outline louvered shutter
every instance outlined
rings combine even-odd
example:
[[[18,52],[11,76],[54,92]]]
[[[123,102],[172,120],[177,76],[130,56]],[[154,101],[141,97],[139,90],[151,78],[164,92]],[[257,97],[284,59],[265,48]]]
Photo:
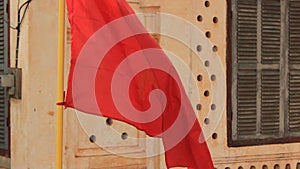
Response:
[[[280,0],[236,0],[235,27],[236,34],[232,37],[236,37],[235,48],[233,55],[233,76],[236,80],[232,87],[233,95],[233,123],[233,140],[240,140],[257,139],[269,137],[278,137],[280,133],[280,61],[281,47],[280,49],[281,37],[281,11]]]
[[[291,135],[296,134],[300,132],[300,65],[300,10],[300,0],[291,0],[289,3],[288,21],[289,23],[289,34],[288,38],[289,44],[289,77],[288,90],[289,94],[288,105],[289,116],[288,121],[288,128],[289,132]]]
[[[232,106],[232,123],[231,130],[232,136],[231,141],[247,141],[242,143],[236,143],[239,145],[252,141],[251,144],[264,143],[269,143],[271,139],[282,140],[289,138],[300,137],[300,0],[289,0],[285,1],[279,0],[235,0],[233,3],[233,22],[232,35],[233,39],[232,68]]]
[[[7,0],[0,0],[0,74],[4,74],[7,72],[8,66],[8,26],[6,22],[5,24],[5,20],[8,20],[7,7]],[[0,87],[0,149],[8,150],[9,146],[8,139],[9,136],[8,132],[8,111],[9,105],[8,103],[9,99],[7,91],[7,89],[5,88]]]
[[[280,0],[261,0],[261,36],[261,61],[258,66],[260,73],[260,80],[259,84],[260,88],[260,92],[258,98],[260,101],[260,110],[258,110],[258,116],[260,116],[260,129],[258,134],[264,137],[268,136],[271,137],[275,137],[279,136],[280,132],[280,88],[281,84],[280,81],[281,77],[280,75],[282,70],[280,70],[281,52],[281,5]]]
[[[256,136],[256,97],[257,75],[256,67],[257,59],[256,49],[257,47],[257,5],[256,0],[240,0],[237,4],[237,9],[236,42],[236,59],[234,59],[237,65],[236,68],[236,100],[233,101],[237,104],[236,111],[236,130],[235,137],[242,136]]]

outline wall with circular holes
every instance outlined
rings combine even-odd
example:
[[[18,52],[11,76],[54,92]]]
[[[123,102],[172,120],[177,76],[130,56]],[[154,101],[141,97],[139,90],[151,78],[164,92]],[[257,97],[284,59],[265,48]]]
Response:
[[[227,65],[231,65],[226,62],[227,50],[231,45],[227,43],[227,35],[232,32],[227,32],[227,25],[230,24],[230,13],[227,12],[227,5],[231,5],[231,1],[221,0],[190,0],[186,1],[161,1],[160,11],[181,17],[199,28],[207,40],[201,39],[193,39],[198,36],[193,36],[186,32],[193,29],[188,25],[180,25],[173,29],[182,29],[182,34],[189,36],[191,43],[188,47],[178,40],[167,37],[161,35],[160,40],[161,46],[165,49],[173,52],[183,60],[189,67],[193,74],[193,80],[187,82],[195,81],[198,87],[196,92],[199,94],[199,100],[195,100],[191,99],[199,116],[198,117],[202,127],[205,129],[207,126],[214,125],[213,131],[208,131],[207,140],[213,159],[216,169],[300,169],[300,143],[278,144],[260,146],[228,147],[227,132],[227,119],[226,104],[220,120],[208,113],[215,113],[221,105],[217,104],[216,98],[212,97],[215,93],[219,94],[219,99],[223,100],[223,95],[221,91],[217,91],[213,86],[217,83],[223,84],[226,91],[226,83],[224,84],[220,77],[212,72],[215,69],[209,69],[213,66],[222,66],[222,71],[226,76]],[[215,60],[211,58],[200,60],[196,57],[203,54],[212,57],[218,57],[221,64],[214,63]],[[193,93],[195,89],[190,87],[187,93]],[[212,54],[204,52],[205,50],[211,50]],[[211,45],[206,45],[208,39]],[[225,101],[230,98],[225,95]],[[213,123],[217,120],[217,124]]]
[[[185,88],[186,92],[190,99],[204,132],[216,169],[300,169],[300,144],[277,144],[262,146],[240,147],[228,147],[227,132],[227,118],[226,105],[227,97],[226,74],[227,68],[226,55],[227,49],[231,46],[227,44],[227,21],[228,17],[227,8],[228,2],[224,0],[127,0],[137,13],[144,13],[140,19],[151,34],[159,43],[165,51],[172,53],[173,57],[169,57],[176,67]],[[137,131],[135,128],[123,123],[110,119],[104,118],[93,121],[94,117],[93,115],[88,122],[102,125],[98,132],[86,134],[83,127],[76,121],[77,128],[73,129],[77,117],[72,117],[73,121],[69,118],[67,124],[69,130],[74,130],[67,141],[67,145],[72,145],[73,149],[67,150],[67,154],[76,154],[76,158],[81,160],[82,164],[74,163],[73,168],[75,165],[86,167],[83,162],[91,167],[96,167],[101,164],[104,168],[116,168],[112,165],[119,165],[124,164],[140,168],[144,167],[161,169],[165,167],[163,155],[153,157],[152,155],[164,154],[160,141],[156,140],[149,141],[143,132]],[[149,158],[137,159],[127,159],[132,155],[138,155],[144,157],[150,156]],[[101,140],[104,148],[99,149],[95,142]],[[107,162],[112,159],[120,162],[120,164]],[[71,161],[77,161],[72,157],[66,158]],[[74,142],[71,138],[76,139],[76,145]],[[118,154],[125,157],[120,157],[115,154]]]

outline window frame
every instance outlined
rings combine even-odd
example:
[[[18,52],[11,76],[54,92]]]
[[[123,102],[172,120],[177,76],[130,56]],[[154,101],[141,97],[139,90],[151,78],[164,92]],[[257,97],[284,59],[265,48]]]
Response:
[[[233,50],[234,50],[233,46],[234,38],[232,30],[234,30],[233,27],[233,21],[234,23],[233,14],[233,2],[237,0],[226,0],[227,2],[227,22],[226,27],[227,31],[227,35],[226,39],[227,45],[226,55],[227,69],[226,76],[227,74],[227,143],[229,147],[253,146],[262,145],[272,144],[276,144],[291,143],[300,142],[300,136],[293,137],[289,136],[284,136],[280,138],[272,138],[258,139],[238,140],[234,140],[233,135],[233,129],[234,125],[233,118],[234,117],[233,112],[233,105],[232,101],[233,93],[232,95],[233,90],[232,89],[234,84],[232,83],[234,79],[233,78],[233,73],[235,73],[233,70]]]

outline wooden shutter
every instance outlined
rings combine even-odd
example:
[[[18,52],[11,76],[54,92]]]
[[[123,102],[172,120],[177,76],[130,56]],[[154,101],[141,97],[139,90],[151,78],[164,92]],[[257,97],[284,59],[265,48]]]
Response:
[[[261,9],[261,25],[262,29],[261,34],[261,48],[262,58],[261,60],[262,64],[278,64],[280,63],[280,59],[281,29],[281,9],[280,0],[262,0]]]
[[[237,104],[236,105],[235,118],[235,137],[245,136],[246,137],[251,136],[255,136],[257,128],[256,121],[257,121],[256,110],[257,101],[256,97],[257,77],[256,62],[257,64],[257,4],[256,0],[238,0],[236,6],[236,23],[235,27],[236,31],[236,40],[235,49],[236,55],[233,59],[236,65],[234,69],[236,81],[235,85],[236,99],[233,99],[233,103]]]
[[[260,80],[259,84],[260,88],[260,92],[258,98],[260,101],[260,106],[257,107],[261,110],[256,111],[259,117],[260,115],[260,129],[258,134],[265,138],[267,134],[270,137],[274,137],[279,136],[280,120],[280,84],[281,75],[280,77],[281,69],[280,71],[281,51],[281,5],[280,0],[261,0],[261,35],[259,35],[261,38],[260,46],[261,44],[261,52],[258,57],[261,55],[260,63],[258,63],[258,68],[260,72]]]
[[[289,3],[288,21],[289,23],[289,34],[288,38],[289,44],[289,82],[288,89],[289,93],[288,106],[289,115],[288,116],[288,130],[291,134],[300,132],[300,65],[300,10],[300,0],[291,0]]]
[[[299,138],[300,134],[300,32],[300,0],[289,0],[285,1],[279,0],[234,0],[233,5],[232,35],[233,39],[232,66],[232,85],[231,90],[232,100],[232,112],[231,141],[243,141],[235,145],[241,145],[253,142],[250,144],[265,143],[271,143],[273,139],[281,142],[285,142],[285,138]]]
[[[261,137],[266,137],[268,134],[270,138],[271,137],[275,137],[279,136],[280,122],[280,71],[278,70],[263,69],[261,75],[261,97],[260,95],[261,101],[261,115],[260,132],[259,134],[263,136]]]
[[[8,20],[7,7],[7,0],[0,0],[0,74],[3,74],[7,72],[8,66],[8,26],[6,22],[4,22]],[[9,105],[8,103],[9,99],[8,95],[7,90],[6,88],[0,87],[0,149],[8,150],[9,146],[8,139],[9,135],[8,132],[8,111]]]
[[[234,99],[233,100],[233,140],[240,140],[257,139],[271,137],[278,137],[280,132],[280,85],[281,80],[280,73],[281,51],[281,7],[280,0],[236,0],[236,12],[234,21],[235,29],[233,37],[236,37],[235,48],[233,55],[233,76],[236,80],[232,87]]]

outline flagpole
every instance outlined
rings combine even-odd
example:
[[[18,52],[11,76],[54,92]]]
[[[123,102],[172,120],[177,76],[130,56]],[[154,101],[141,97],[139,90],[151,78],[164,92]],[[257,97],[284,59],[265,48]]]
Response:
[[[59,0],[59,4],[58,31],[58,54],[57,67],[58,65],[57,72],[57,104],[56,123],[56,169],[62,169],[63,163],[63,111],[64,93],[64,64],[65,44],[65,0]]]

